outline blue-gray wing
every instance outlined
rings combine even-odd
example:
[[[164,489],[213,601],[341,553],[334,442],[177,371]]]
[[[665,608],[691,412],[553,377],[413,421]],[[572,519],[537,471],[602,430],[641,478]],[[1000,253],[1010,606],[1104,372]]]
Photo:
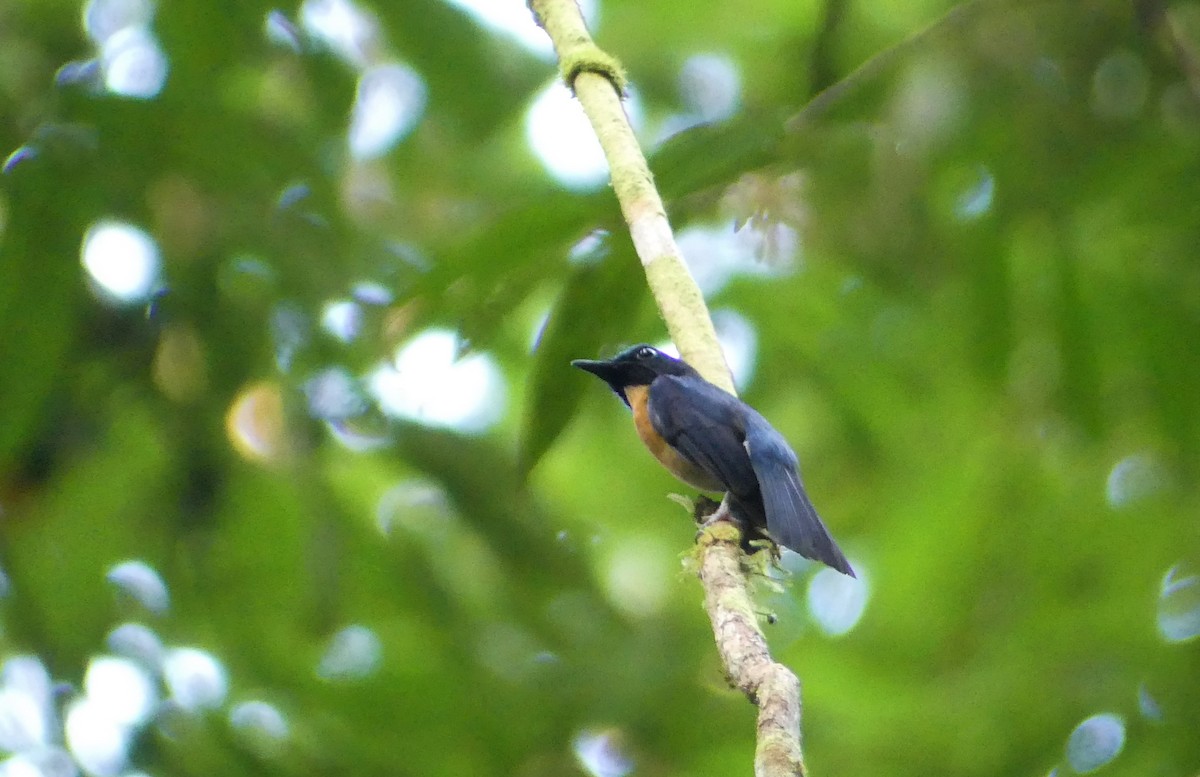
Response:
[[[807,558],[819,561],[847,575],[854,576],[852,568],[820,519],[803,486],[798,469],[798,462],[794,453],[780,434],[755,412],[751,410],[747,418],[746,447],[761,492],[768,532],[774,540]]]
[[[706,381],[692,376],[661,376],[652,383],[649,392],[648,409],[652,425],[673,449],[720,484],[721,488],[737,495],[754,495],[758,488],[758,481],[746,450],[740,400]]]

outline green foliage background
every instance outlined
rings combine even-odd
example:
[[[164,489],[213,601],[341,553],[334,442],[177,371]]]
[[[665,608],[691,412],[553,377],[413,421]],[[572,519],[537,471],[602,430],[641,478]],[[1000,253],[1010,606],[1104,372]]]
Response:
[[[19,0],[0,6],[0,149],[33,148],[0,178],[0,563],[7,578],[0,642],[5,655],[36,653],[57,679],[77,685],[112,626],[131,618],[145,621],[168,642],[210,649],[230,671],[230,699],[265,698],[285,712],[292,736],[270,751],[237,735],[219,709],[167,734],[148,726],[130,757],[148,773],[551,775],[582,773],[571,747],[580,731],[610,732],[641,775],[750,773],[754,711],[722,683],[695,583],[679,566],[693,529],[664,495],[680,488],[643,456],[617,402],[565,361],[662,335],[608,190],[575,194],[553,185],[524,144],[523,114],[552,67],[437,0],[368,3],[392,52],[426,80],[429,107],[415,131],[379,162],[351,164],[344,139],[355,74],[314,43],[292,52],[262,34],[270,3],[161,2],[154,27],[171,66],[166,88],[155,100],[128,100],[53,81],[62,64],[91,56],[73,1]],[[741,68],[743,110],[732,120],[672,137],[651,159],[676,224],[730,224],[757,208],[798,215],[803,258],[789,269],[735,279],[709,301],[743,314],[758,332],[756,372],[743,394],[793,440],[825,520],[866,576],[871,596],[860,624],[839,639],[823,635],[805,610],[806,569],[774,606],[773,649],[804,681],[806,755],[814,774],[977,775],[1065,773],[1064,742],[1077,724],[1099,711],[1123,716],[1127,743],[1106,774],[1185,775],[1200,770],[1200,656],[1196,641],[1167,643],[1155,626],[1164,610],[1196,619],[1197,600],[1162,602],[1163,577],[1200,571],[1195,479],[1200,442],[1200,111],[1178,48],[1122,1],[980,2],[964,6],[915,40],[950,4],[772,0],[720,4],[612,2],[602,4],[597,40],[625,62],[651,122],[679,110],[678,69],[695,52],[727,53]],[[301,381],[331,363],[361,373],[417,330],[448,326],[499,361],[509,390],[502,422],[482,436],[391,423],[384,450],[353,454],[302,413]],[[162,246],[169,292],[148,311],[107,306],[90,293],[78,256],[84,230],[106,216],[142,224]],[[282,304],[309,319],[363,278],[384,283],[396,298],[349,347],[313,331],[287,370],[278,369],[271,322]],[[269,467],[237,455],[223,421],[235,397],[259,380],[281,387],[294,453]],[[336,682],[315,672],[332,633],[352,622],[374,629],[383,645],[377,672]],[[173,596],[168,615],[141,613],[103,584],[106,569],[134,557],[160,570]],[[165,392],[155,369],[169,332],[197,345],[182,392]],[[391,533],[376,528],[381,498],[414,478],[446,498],[401,503]],[[598,227],[612,232],[603,261],[572,265],[569,248]],[[1179,2],[1171,10],[1185,52],[1200,42],[1200,5]],[[991,207],[966,218],[963,199],[991,177]],[[888,51],[802,113],[814,92]],[[248,256],[271,270],[257,280],[238,271]],[[550,321],[532,354],[529,334],[547,309]],[[310,193],[295,207],[279,198],[298,183]],[[729,210],[737,182],[752,204]]]

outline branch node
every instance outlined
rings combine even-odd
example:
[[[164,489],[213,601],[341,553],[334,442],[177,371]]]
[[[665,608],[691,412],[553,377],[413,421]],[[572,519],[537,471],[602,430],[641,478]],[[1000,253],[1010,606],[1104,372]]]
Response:
[[[567,86],[575,93],[575,81],[580,74],[586,72],[594,73],[608,80],[617,94],[623,98],[627,93],[627,79],[624,70],[617,59],[604,51],[593,42],[587,41],[579,44],[563,55],[560,62],[560,71]]]

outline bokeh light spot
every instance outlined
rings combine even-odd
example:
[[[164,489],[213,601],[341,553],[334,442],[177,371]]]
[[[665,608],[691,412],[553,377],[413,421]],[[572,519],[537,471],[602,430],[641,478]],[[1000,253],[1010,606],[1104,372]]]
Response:
[[[46,668],[39,659],[33,656],[17,655],[5,661],[0,677],[0,749],[10,752],[43,748],[52,740],[53,714],[52,682]]]
[[[148,0],[91,0],[84,6],[83,21],[85,30],[99,51],[99,67],[102,73],[104,87],[111,93],[122,96],[145,99],[157,96],[165,85],[168,69],[167,59],[151,29],[154,13],[154,4]],[[84,62],[84,66],[69,73],[60,70],[60,82],[88,82],[92,80],[94,64]]]
[[[322,309],[320,321],[323,330],[338,340],[344,343],[349,343],[356,339],[361,331],[363,320],[363,314],[359,305],[353,301],[344,299],[331,301],[325,304]]]
[[[154,10],[151,0],[90,0],[83,6],[83,23],[85,31],[94,42],[101,46],[110,37],[125,29],[147,25],[152,21]]]
[[[1138,688],[1138,708],[1140,713],[1144,719],[1154,722],[1161,722],[1163,719],[1162,709],[1157,700],[1150,691],[1146,683],[1141,683]]]
[[[573,265],[584,265],[597,263],[608,256],[611,251],[611,233],[608,229],[599,228],[590,232],[573,245],[567,255],[568,261]]]
[[[562,82],[556,79],[536,96],[526,115],[526,137],[532,150],[552,177],[568,188],[582,190],[594,188],[607,179],[608,167],[602,149],[581,106]],[[635,129],[641,124],[640,102],[632,90],[624,103],[628,116]]]
[[[57,87],[69,87],[78,86],[91,92],[99,92],[104,88],[102,67],[96,58],[69,62],[62,65],[55,74],[54,82]]]
[[[173,701],[185,711],[192,712],[218,707],[224,702],[228,691],[228,681],[225,668],[211,653],[195,648],[184,647],[170,649],[165,655],[163,663],[163,678]]]
[[[392,444],[394,440],[386,421],[373,414],[367,417],[361,416],[349,421],[331,421],[326,423],[326,427],[334,440],[345,449],[358,453],[363,453],[382,449]]]
[[[259,382],[246,387],[235,398],[226,415],[225,423],[227,436],[236,451],[246,459],[263,463],[275,462],[283,456],[286,448],[286,442],[283,401],[279,387],[272,382]]]
[[[807,590],[807,602],[810,615],[821,630],[831,636],[840,636],[847,633],[857,625],[865,610],[870,591],[868,580],[861,563],[855,563],[854,567],[858,578],[853,578],[829,568],[822,568],[813,575]]]
[[[154,36],[147,28],[129,27],[114,34],[106,40],[102,48],[100,61],[104,74],[105,85],[110,92],[121,96],[145,99],[156,97],[164,87],[168,71],[167,59]]]
[[[6,687],[0,690],[0,749],[10,752],[15,752],[42,746],[48,741],[48,731],[47,710],[34,695],[24,690]]]
[[[141,560],[131,560],[115,564],[106,575],[106,579],[120,591],[152,613],[159,614],[168,611],[170,604],[169,592],[165,583],[155,569]]]
[[[301,33],[295,24],[288,16],[278,9],[272,9],[266,15],[264,21],[264,35],[269,42],[296,53],[302,52],[303,47],[303,41]]]
[[[379,306],[389,305],[395,300],[395,295],[388,287],[381,283],[369,280],[363,280],[354,284],[352,288],[352,295],[357,302],[368,305]],[[397,247],[397,254],[406,254],[399,257],[404,261],[409,261],[412,257],[408,255],[404,247]]]
[[[304,30],[314,38],[320,41],[343,60],[356,67],[362,67],[367,64],[370,54],[377,48],[378,40],[377,24],[371,17],[350,0],[304,0],[300,9],[300,22]]]
[[[21,752],[0,762],[0,777],[78,777],[79,767],[67,752],[58,746],[48,746]],[[137,777],[128,773],[122,777]]]
[[[1105,494],[1108,504],[1115,509],[1125,508],[1162,492],[1167,482],[1161,466],[1152,454],[1143,452],[1124,457],[1113,466],[1106,481]]]
[[[309,413],[315,418],[328,421],[343,421],[367,411],[368,402],[360,390],[357,382],[344,367],[330,367],[319,372],[304,382],[302,390],[308,404]]]
[[[482,431],[497,421],[503,407],[504,385],[499,371],[491,357],[481,353],[474,353],[458,359],[458,338],[450,330],[430,329],[415,336],[398,350],[393,364],[380,366],[367,377],[367,385],[385,414],[436,426],[442,426],[471,431]]]
[[[689,57],[684,63],[679,74],[679,91],[685,106],[703,122],[716,122],[732,117],[739,107],[741,94],[741,81],[738,67],[728,56],[717,54],[700,54]]]
[[[290,735],[289,725],[283,714],[276,706],[262,700],[250,700],[236,704],[230,709],[229,716],[230,726],[236,731],[255,749],[265,754],[275,754]]]
[[[353,624],[342,629],[332,636],[317,669],[318,675],[328,680],[347,681],[361,679],[369,676],[377,670],[382,661],[382,642],[373,630],[363,625]]]
[[[1157,628],[1163,639],[1171,643],[1185,642],[1200,636],[1200,576],[1186,572],[1183,564],[1179,564],[1168,570],[1163,578],[1158,601]]]
[[[444,538],[450,525],[453,514],[448,496],[441,485],[432,480],[414,478],[399,483],[386,491],[379,500],[376,507],[376,526],[384,536],[390,536],[395,530],[401,530],[432,541]]]
[[[1122,751],[1125,741],[1125,724],[1120,716],[1108,712],[1089,717],[1077,726],[1068,739],[1066,750],[1067,760],[1073,770],[1078,773],[1087,773],[1095,771],[1111,763]]]
[[[975,182],[957,196],[955,207],[955,211],[958,218],[964,221],[974,221],[987,213],[990,209],[994,200],[995,188],[995,179],[989,170],[983,166],[979,166]]]
[[[727,223],[690,225],[679,232],[677,242],[697,283],[706,297],[714,296],[734,279],[741,276],[764,277],[780,277],[791,270],[799,253],[799,235],[793,227],[781,221],[773,221],[736,230]],[[760,261],[758,257],[769,257],[771,261]]]
[[[138,664],[124,658],[112,656],[99,656],[90,661],[84,679],[85,693],[89,701],[104,711],[108,718],[123,726],[133,726],[145,722],[153,711],[157,698],[155,687],[145,669]]]
[[[624,777],[634,770],[634,761],[626,752],[622,743],[623,735],[616,728],[604,730],[585,730],[578,733],[572,743],[572,749],[579,763],[591,777]]]
[[[363,160],[376,158],[386,153],[416,126],[424,110],[426,99],[425,85],[419,75],[409,67],[398,63],[389,63],[366,68],[360,76],[348,134],[349,150],[354,158]]]
[[[25,161],[35,159],[38,155],[37,149],[32,146],[26,145],[22,145],[12,152],[8,156],[0,167],[0,172],[7,174],[11,173],[19,165]]]
[[[10,689],[19,690],[27,693],[41,705],[48,709],[51,703],[53,683],[45,666],[39,658],[31,655],[15,655],[6,660],[0,673],[0,686]]]
[[[160,268],[159,250],[154,240],[144,231],[130,224],[114,220],[96,222],[86,233],[83,240],[81,261],[94,285],[104,298],[115,303],[136,303],[147,300],[157,287]]]
[[[743,315],[731,308],[713,310],[712,319],[718,338],[737,387],[743,390],[750,385],[754,375],[756,364],[758,337],[754,325]]]
[[[511,38],[527,50],[549,59],[553,58],[553,49],[550,39],[537,24],[525,0],[446,0],[451,4],[464,10],[485,26]],[[597,0],[576,0],[590,30],[594,33],[599,22]]]
[[[127,751],[130,731],[111,716],[110,712],[104,705],[85,696],[71,702],[67,709],[64,728],[66,745],[81,769],[94,777],[115,777],[121,773],[127,761]]]
[[[282,302],[273,308],[270,319],[270,330],[275,350],[276,366],[284,373],[290,370],[297,354],[309,342],[312,328],[308,315],[299,305],[291,302]]]
[[[130,622],[115,627],[106,638],[106,645],[113,653],[137,661],[147,668],[157,671],[160,666],[165,651],[162,642],[154,631],[142,624]]]

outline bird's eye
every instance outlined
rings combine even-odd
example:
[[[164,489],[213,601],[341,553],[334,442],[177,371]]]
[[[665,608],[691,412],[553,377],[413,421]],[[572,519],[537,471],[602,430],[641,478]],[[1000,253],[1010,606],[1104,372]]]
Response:
[[[653,358],[657,353],[654,348],[647,346],[637,350],[636,356],[640,360],[647,360]]]

